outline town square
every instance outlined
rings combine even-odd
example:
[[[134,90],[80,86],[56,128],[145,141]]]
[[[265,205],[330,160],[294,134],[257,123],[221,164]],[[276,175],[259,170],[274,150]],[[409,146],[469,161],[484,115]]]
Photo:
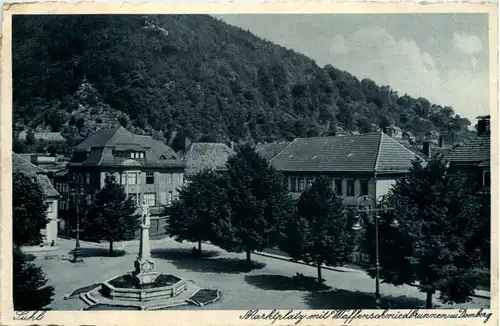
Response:
[[[352,309],[357,308],[374,309],[374,280],[361,271],[352,268],[340,267],[324,270],[327,289],[315,290],[302,289],[292,281],[297,271],[313,278],[315,274],[315,267],[290,262],[264,253],[267,256],[253,255],[256,266],[248,268],[244,261],[244,255],[227,253],[213,246],[205,245],[205,254],[203,260],[196,259],[191,253],[192,243],[179,244],[171,239],[152,242],[152,254],[159,269],[183,276],[187,281],[192,280],[202,287],[208,286],[220,289],[222,294],[220,300],[204,307],[182,306],[170,309],[236,309],[240,310],[253,309]],[[86,308],[87,304],[78,298],[64,299],[64,296],[79,288],[92,284],[97,279],[106,279],[129,269],[138,252],[137,242],[117,246],[117,253],[115,257],[108,257],[106,245],[83,244],[84,262],[80,264],[72,264],[70,252],[74,246],[73,241],[59,240],[59,249],[35,254],[37,265],[42,266],[58,294],[49,308],[59,310],[77,310]],[[383,308],[402,309],[418,308],[425,306],[425,295],[412,286],[404,286],[398,287],[382,284],[383,300]],[[455,305],[440,305],[444,308],[484,308],[489,306],[489,291],[479,291],[478,296],[470,303]]]
[[[98,15],[16,15],[12,16],[13,88],[12,147],[7,151],[12,170],[12,296],[14,311],[179,310],[212,310],[291,309],[308,310],[359,309],[398,310],[409,309],[489,309],[494,299],[496,270],[492,247],[492,186],[497,182],[490,172],[497,158],[489,152],[497,126],[480,71],[488,71],[488,15],[464,15],[459,21],[453,14],[436,15],[276,15]],[[455,85],[456,69],[463,72],[468,85]],[[428,40],[442,35],[453,45],[451,53],[448,46]],[[316,46],[327,36],[333,46]],[[469,41],[476,45],[475,52],[462,44]],[[468,23],[471,35],[460,31]],[[431,67],[441,73],[427,74]],[[299,45],[294,30],[301,34]]]

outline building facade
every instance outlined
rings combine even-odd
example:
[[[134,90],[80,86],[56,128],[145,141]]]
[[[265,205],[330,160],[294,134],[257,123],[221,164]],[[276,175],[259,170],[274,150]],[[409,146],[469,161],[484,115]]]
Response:
[[[62,204],[68,208],[68,217],[73,216],[72,212],[76,211],[77,217],[85,211],[92,201],[93,197],[105,184],[106,175],[114,176],[115,181],[123,185],[127,196],[132,198],[138,207],[144,201],[149,204],[151,213],[151,237],[162,237],[165,233],[165,221],[164,208],[169,205],[177,198],[179,189],[184,182],[184,162],[180,160],[173,150],[164,144],[147,136],[134,135],[124,128],[102,129],[95,132],[74,148],[73,155],[67,166],[67,182],[65,187],[61,177],[58,187],[65,188],[67,203]],[[75,218],[67,218],[65,228],[67,233],[74,229],[76,222]]]
[[[344,198],[344,205],[355,206],[360,196],[367,195],[376,198],[386,195],[399,178],[408,172],[413,160],[419,159],[423,161],[425,160],[383,132],[365,134],[327,137],[298,138],[293,141],[269,161],[279,171],[283,172],[284,184],[294,197],[298,197],[302,191],[311,186],[317,176],[325,176],[331,179],[332,188],[336,194]]]
[[[467,175],[476,185],[478,195],[490,196],[491,173],[490,166],[490,148],[491,144],[490,131],[490,117],[488,116],[478,118],[478,133],[476,138],[463,145],[455,147],[445,155],[445,159],[449,162],[451,170]]]
[[[38,183],[42,189],[46,198],[47,210],[46,214],[47,216],[47,223],[45,229],[41,230],[43,238],[43,243],[47,245],[54,245],[57,243],[58,233],[58,223],[59,219],[58,214],[58,202],[60,195],[53,186],[48,176],[48,172],[45,170],[33,164],[25,158],[18,154],[12,152],[12,169],[13,173],[21,173],[33,178]]]

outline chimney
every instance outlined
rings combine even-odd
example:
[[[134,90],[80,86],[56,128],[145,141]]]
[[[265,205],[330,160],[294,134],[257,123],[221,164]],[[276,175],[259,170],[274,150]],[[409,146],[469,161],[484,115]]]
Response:
[[[444,138],[445,137],[441,136],[439,138],[439,147],[442,148],[444,147]]]
[[[423,143],[422,151],[427,157],[431,157],[431,144],[430,140],[424,140]]]
[[[490,116],[481,116],[483,117],[478,117],[478,127],[477,132],[478,130],[478,136],[488,135],[490,131]]]

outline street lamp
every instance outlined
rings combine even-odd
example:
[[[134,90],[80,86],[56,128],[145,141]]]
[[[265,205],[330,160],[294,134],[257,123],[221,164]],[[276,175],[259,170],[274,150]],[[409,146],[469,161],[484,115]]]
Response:
[[[83,261],[80,245],[79,237],[80,233],[79,220],[79,214],[80,198],[81,192],[79,188],[76,190],[72,191],[75,198],[76,206],[76,215],[77,219],[76,224],[76,240],[75,247],[73,251],[73,257],[72,262],[75,263],[82,263]]]
[[[370,220],[375,212],[375,231],[376,253],[376,287],[375,291],[376,299],[376,308],[379,309],[380,307],[380,288],[379,273],[380,269],[379,258],[379,235],[378,228],[380,216],[376,213],[383,211],[393,210],[393,208],[386,207],[380,208],[376,208],[377,204],[377,200],[371,196],[365,195],[358,198],[357,203],[356,211],[359,213],[366,213]],[[352,229],[358,231],[362,229],[361,221],[363,221],[358,214],[356,217],[357,221],[353,224]],[[394,218],[389,225],[394,228],[396,228],[399,226],[399,222]],[[360,204],[366,208],[364,210],[360,209]],[[369,204],[369,201],[373,202],[373,206]]]

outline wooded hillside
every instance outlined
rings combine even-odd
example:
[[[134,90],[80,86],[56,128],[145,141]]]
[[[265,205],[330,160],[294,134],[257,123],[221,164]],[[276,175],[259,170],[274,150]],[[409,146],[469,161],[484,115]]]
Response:
[[[406,95],[400,96],[388,86],[380,86],[367,79],[361,80],[330,65],[321,68],[310,58],[261,39],[248,32],[206,15],[174,15],[152,16],[130,15],[84,15],[78,16],[15,16],[13,20],[14,133],[28,128],[60,132],[66,137],[85,136],[100,126],[119,123],[137,133],[145,133],[168,142],[176,149],[182,148],[185,135],[197,141],[266,141],[303,136],[327,135],[339,130],[369,132],[374,128],[373,123],[380,127],[392,122],[418,137],[433,130],[446,134],[455,133],[457,140],[468,136],[467,126],[471,122],[456,115],[451,107],[436,105],[423,98],[416,99]]]

